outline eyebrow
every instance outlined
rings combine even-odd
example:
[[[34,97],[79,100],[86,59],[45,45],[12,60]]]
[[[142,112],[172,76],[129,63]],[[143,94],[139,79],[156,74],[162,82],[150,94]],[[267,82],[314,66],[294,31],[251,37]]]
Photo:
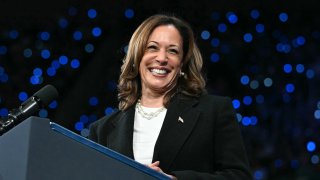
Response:
[[[181,46],[174,44],[170,44],[169,47],[178,47],[179,48]],[[148,44],[150,43],[154,43],[158,45],[159,45],[159,43],[155,41],[149,41]]]

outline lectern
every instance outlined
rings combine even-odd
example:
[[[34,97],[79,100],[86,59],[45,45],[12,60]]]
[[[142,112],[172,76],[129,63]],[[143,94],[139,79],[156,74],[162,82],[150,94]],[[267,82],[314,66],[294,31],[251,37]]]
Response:
[[[68,130],[57,124],[53,123],[48,119],[36,117],[30,117],[0,137],[0,180],[114,180],[127,180],[131,179],[138,180],[169,179],[168,177],[116,152],[109,149]]]

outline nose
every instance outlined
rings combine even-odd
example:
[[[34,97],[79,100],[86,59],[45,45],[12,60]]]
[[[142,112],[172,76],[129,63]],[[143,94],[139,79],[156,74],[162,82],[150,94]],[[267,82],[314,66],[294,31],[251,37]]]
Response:
[[[168,59],[167,52],[165,50],[162,50],[158,51],[158,52],[156,60],[160,65],[165,65],[168,63]]]

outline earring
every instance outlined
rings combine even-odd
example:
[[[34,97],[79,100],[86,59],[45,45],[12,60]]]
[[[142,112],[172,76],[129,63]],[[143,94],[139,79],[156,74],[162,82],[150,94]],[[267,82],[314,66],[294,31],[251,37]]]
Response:
[[[185,73],[180,70],[180,74],[179,72],[180,77],[185,75]]]

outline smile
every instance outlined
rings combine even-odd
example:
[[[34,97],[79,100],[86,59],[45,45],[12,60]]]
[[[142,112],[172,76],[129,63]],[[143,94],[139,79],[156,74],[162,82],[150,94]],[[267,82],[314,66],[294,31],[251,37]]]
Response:
[[[154,74],[163,75],[167,74],[171,71],[169,71],[165,69],[159,69],[154,68],[150,69],[150,72]]]

